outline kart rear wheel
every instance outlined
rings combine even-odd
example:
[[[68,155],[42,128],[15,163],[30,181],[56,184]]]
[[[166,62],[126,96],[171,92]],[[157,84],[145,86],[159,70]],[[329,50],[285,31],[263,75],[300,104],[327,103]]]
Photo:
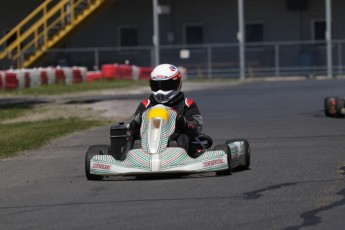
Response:
[[[214,150],[220,150],[224,151],[227,155],[228,165],[229,168],[225,170],[217,171],[216,170],[216,175],[219,176],[227,175],[231,175],[232,171],[231,162],[231,155],[230,151],[229,146],[225,144],[220,144],[222,145],[216,145],[214,148]]]
[[[343,111],[344,107],[345,101],[343,98],[338,98],[336,101],[335,107],[336,113],[336,117],[343,117],[345,116],[342,111]]]
[[[250,147],[249,142],[245,139],[230,139],[232,140],[228,140],[227,139],[226,144],[228,144],[236,142],[244,142],[245,154],[245,164],[240,166],[240,169],[246,170],[249,169],[250,163],[250,157],[251,159],[250,152]]]
[[[337,98],[333,96],[329,97],[326,97],[324,100],[324,112],[326,116],[335,116],[335,106]]]
[[[105,177],[98,175],[90,174],[90,162],[92,158],[96,155],[110,155],[110,146],[108,145],[93,145],[89,147],[86,153],[85,162],[85,173],[88,180],[101,180]]]

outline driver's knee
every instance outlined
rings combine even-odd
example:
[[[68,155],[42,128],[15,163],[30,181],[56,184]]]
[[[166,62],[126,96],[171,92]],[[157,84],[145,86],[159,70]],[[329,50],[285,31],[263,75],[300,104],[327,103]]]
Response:
[[[181,148],[185,149],[185,150],[190,157],[195,158],[196,158],[202,154],[198,150],[191,142],[192,142],[191,138],[189,136],[185,134],[181,134],[177,139],[177,147],[181,147]]]
[[[186,150],[187,154],[188,152],[190,139],[189,136],[188,136],[185,134],[180,134],[177,139],[176,141],[177,143],[177,147],[180,147]]]

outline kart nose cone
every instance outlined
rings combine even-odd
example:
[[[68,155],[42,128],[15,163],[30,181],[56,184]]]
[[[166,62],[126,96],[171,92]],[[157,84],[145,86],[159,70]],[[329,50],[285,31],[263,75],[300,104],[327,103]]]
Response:
[[[168,117],[169,115],[168,111],[164,108],[159,108],[159,107],[157,108],[152,108],[148,113],[147,119],[148,121],[152,118],[161,118],[165,120],[166,121],[168,121]]]

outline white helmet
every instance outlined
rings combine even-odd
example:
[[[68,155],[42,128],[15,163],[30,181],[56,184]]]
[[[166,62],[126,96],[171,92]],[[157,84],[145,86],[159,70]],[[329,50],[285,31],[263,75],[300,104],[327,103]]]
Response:
[[[153,96],[158,103],[165,103],[169,101],[175,97],[180,91],[182,84],[182,79],[181,74],[179,70],[176,66],[169,64],[162,64],[157,66],[152,70],[150,81],[150,85],[153,95]]]

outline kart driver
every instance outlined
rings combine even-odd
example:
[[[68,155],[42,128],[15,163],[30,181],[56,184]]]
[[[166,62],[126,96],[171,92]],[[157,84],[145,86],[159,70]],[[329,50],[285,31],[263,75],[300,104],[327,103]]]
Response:
[[[197,106],[196,102],[191,99],[185,97],[184,93],[181,91],[182,79],[179,69],[173,65],[169,64],[162,64],[155,67],[151,73],[150,82],[152,93],[148,99],[142,101],[137,108],[130,123],[130,134],[127,139],[127,142],[124,148],[123,157],[125,158],[129,150],[133,148],[134,141],[140,138],[140,128],[142,120],[142,115],[144,111],[158,104],[162,104],[169,107],[173,108],[177,113],[175,132],[170,138],[170,140],[176,141],[178,147],[184,148],[189,155],[195,158],[202,154],[191,143],[194,138],[201,134],[202,126],[202,117]]]

